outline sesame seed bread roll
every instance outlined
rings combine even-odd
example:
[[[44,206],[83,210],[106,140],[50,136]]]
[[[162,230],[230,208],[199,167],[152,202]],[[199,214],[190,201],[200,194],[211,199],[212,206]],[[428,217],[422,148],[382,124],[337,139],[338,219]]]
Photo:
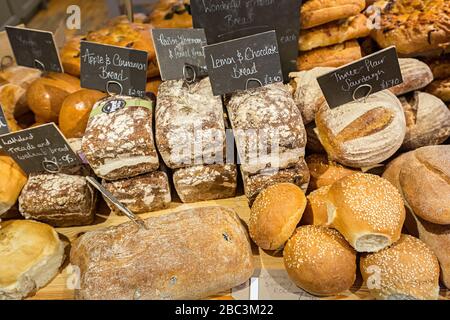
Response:
[[[413,299],[424,300],[437,300],[439,295],[439,266],[437,258],[427,245],[418,239],[408,235],[402,235],[399,241],[390,247],[376,253],[363,255],[360,260],[360,267],[363,278],[367,285],[372,296],[379,300],[409,300]]]
[[[402,145],[406,132],[406,124],[405,117],[401,103],[391,92],[385,90],[371,95],[364,101],[356,101],[331,109],[324,103],[316,115],[316,122],[319,139],[331,159],[349,167],[361,168],[374,166],[390,158]]]
[[[276,250],[283,247],[286,242],[292,235],[301,219],[306,206],[306,198],[302,190],[296,185],[289,183],[280,183],[269,187],[259,194],[254,203],[251,209],[251,214],[249,224],[250,235],[253,241],[261,248],[267,250]]]
[[[328,216],[327,205],[326,197],[331,187],[330,185],[318,189],[310,193],[307,197],[307,205],[301,221],[301,225],[310,225],[329,226]]]
[[[331,186],[326,198],[327,204],[328,222],[331,226],[339,231],[353,247],[357,252],[376,252],[396,242],[400,237],[405,218],[405,209],[402,197],[396,188],[387,180],[371,174],[356,173],[340,180]]]
[[[319,296],[330,296],[338,294],[349,289],[355,281],[356,275],[356,253],[353,249],[337,231],[329,228],[317,226],[302,226],[297,229],[295,234],[288,242],[284,250],[284,264],[290,278],[297,286],[310,293]]]

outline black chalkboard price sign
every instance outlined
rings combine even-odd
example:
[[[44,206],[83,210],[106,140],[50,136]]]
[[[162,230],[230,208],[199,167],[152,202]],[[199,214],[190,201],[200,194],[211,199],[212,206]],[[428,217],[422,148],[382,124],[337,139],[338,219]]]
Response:
[[[49,72],[56,72],[60,73],[64,72],[55,42],[54,35],[50,32],[36,30],[16,27],[7,26],[5,27],[17,64],[26,67],[35,68]]]
[[[83,41],[81,43],[81,85],[83,88],[94,89],[110,93],[114,93],[137,97],[145,97],[145,91],[147,79],[148,57],[148,53],[144,51]]]
[[[298,42],[300,26],[300,14],[301,0],[191,0],[190,2],[194,25],[195,28],[204,28],[206,33],[208,44],[212,44],[268,31],[272,30],[276,31],[282,64],[282,68],[285,81],[288,81],[288,73],[297,70],[296,62],[298,54]]]
[[[0,135],[6,134],[9,133],[9,127],[8,127],[5,115],[1,105],[0,106]]]
[[[275,30],[258,34],[211,45],[205,47],[205,53],[208,70],[212,85],[214,95],[220,95],[234,92],[238,90],[245,90],[257,86],[264,86],[269,84],[283,81],[280,59]]]
[[[203,29],[152,29],[153,40],[156,50],[159,67],[162,80],[176,80],[186,78],[186,65],[194,69],[197,76],[203,76],[207,75],[207,69],[203,47],[207,45],[205,33]]]
[[[360,99],[372,94],[403,83],[403,80],[395,47],[389,47],[351,63],[337,69],[317,78],[319,84],[330,108],[334,108],[352,101]]]
[[[14,159],[18,164],[27,174],[43,172],[49,172],[54,173],[59,172],[61,168],[80,165],[81,161],[54,123],[51,123],[40,126],[0,136],[0,145],[1,149]]]

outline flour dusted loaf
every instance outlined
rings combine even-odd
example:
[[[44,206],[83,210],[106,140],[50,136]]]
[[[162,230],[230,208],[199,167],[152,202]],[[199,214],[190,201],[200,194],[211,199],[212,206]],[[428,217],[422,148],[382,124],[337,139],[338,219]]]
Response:
[[[395,86],[389,89],[393,93],[398,96],[416,90],[420,89],[425,87],[433,81],[433,74],[429,66],[419,60],[410,58],[400,58],[399,63],[403,80],[402,84]]]
[[[247,174],[256,174],[268,168],[288,168],[296,164],[305,154],[306,134],[301,115],[292,97],[289,86],[278,83],[263,87],[239,92],[233,95],[227,106],[229,116],[234,132],[237,148],[241,162],[241,169]]]
[[[96,175],[107,180],[117,180],[132,177],[154,171],[159,168],[159,161],[154,142],[152,127],[152,104],[149,100],[120,96],[113,96],[96,102],[93,112],[97,110],[98,114],[92,115],[89,120],[82,144],[82,150]],[[108,113],[101,111],[107,106],[123,106],[114,112]]]
[[[112,181],[103,181],[103,185],[108,191],[112,193],[114,197],[131,211],[137,214],[146,213],[167,208],[171,201],[171,196],[170,187],[167,175],[165,172],[157,171],[127,179]],[[112,211],[122,216],[122,213],[116,206],[105,199]]]
[[[249,279],[254,271],[252,251],[246,230],[234,210],[221,207],[205,207],[175,213],[145,220],[147,229],[140,228],[131,222],[101,230],[86,233],[73,243],[71,254],[71,263],[81,269],[80,289],[76,293],[76,299],[117,299],[167,300],[200,299],[228,290],[243,283]]]
[[[221,199],[234,197],[236,193],[237,183],[237,167],[233,164],[227,164],[223,165],[217,164],[211,165],[202,165],[178,169],[173,174],[173,180],[175,188],[180,198],[183,203],[190,203],[204,201]]]
[[[216,163],[223,163],[225,146],[225,128],[223,108],[220,96],[213,95],[209,78],[205,78],[188,87],[183,80],[165,81],[159,87],[156,111],[156,140],[159,151],[164,161],[169,168],[174,169],[204,164],[211,159]]]
[[[371,95],[364,101],[357,101],[345,104],[330,110],[326,104],[320,109],[316,116],[316,123],[320,140],[331,159],[348,166],[358,168],[369,167],[378,164],[392,156],[402,145],[406,132],[406,123],[401,103],[391,92],[385,90]]]
[[[85,225],[91,224],[94,220],[96,203],[96,194],[84,176],[60,174],[31,174],[19,198],[19,209],[22,215],[27,219],[37,220],[58,227]]]
[[[0,223],[0,300],[16,300],[26,298],[47,284],[58,272],[60,267],[64,261],[64,250],[65,244],[60,240],[56,231],[51,227],[45,224],[33,221],[17,220],[13,220]]]

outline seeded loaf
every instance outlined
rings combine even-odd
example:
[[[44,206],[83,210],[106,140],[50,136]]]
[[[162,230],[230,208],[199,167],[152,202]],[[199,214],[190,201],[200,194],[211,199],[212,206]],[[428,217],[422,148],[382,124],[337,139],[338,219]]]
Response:
[[[215,164],[213,165],[202,165],[179,169],[176,170],[173,174],[173,180],[175,188],[180,198],[183,203],[192,203],[196,202],[221,199],[234,197],[236,193],[237,183],[237,167],[233,164],[219,165],[221,164]]]
[[[171,169],[175,169],[208,163],[223,163],[226,138],[223,108],[220,96],[213,95],[209,78],[205,78],[188,87],[183,80],[164,81],[159,87],[156,111],[156,139],[158,150],[167,166]]]
[[[238,216],[233,210],[221,207],[204,207],[175,213],[145,220],[147,229],[140,228],[131,222],[101,230],[87,232],[73,243],[71,253],[71,263],[81,269],[80,289],[76,293],[76,299],[95,300],[102,299],[123,300],[168,300],[201,299],[230,289],[243,283],[249,279],[254,272],[252,251],[247,233]]]
[[[242,171],[251,175],[257,174],[263,170],[273,168],[286,169],[296,164],[305,155],[306,134],[301,115],[292,97],[289,86],[278,83],[263,87],[239,92],[233,95],[227,106],[231,124],[233,128]]]
[[[80,176],[63,174],[31,174],[19,198],[19,209],[22,215],[27,219],[31,219],[40,221],[56,227],[62,227],[88,225],[92,223],[95,215],[96,201],[96,194],[84,176]]]
[[[146,213],[163,209],[169,206],[171,199],[171,195],[169,181],[166,173],[159,171],[150,173],[127,179],[112,181],[103,181],[103,185],[105,189],[112,193],[114,197],[131,211],[136,214]],[[111,203],[105,198],[105,199],[112,211],[119,215],[123,214],[115,205]]]
[[[155,171],[159,168],[159,161],[154,142],[152,126],[152,122],[153,116],[150,101],[122,96],[112,96],[99,101],[94,106],[94,110],[111,102],[124,102],[130,105],[111,113],[100,112],[99,114],[90,117],[82,143],[82,150],[96,175],[106,180],[118,180],[128,178]]]

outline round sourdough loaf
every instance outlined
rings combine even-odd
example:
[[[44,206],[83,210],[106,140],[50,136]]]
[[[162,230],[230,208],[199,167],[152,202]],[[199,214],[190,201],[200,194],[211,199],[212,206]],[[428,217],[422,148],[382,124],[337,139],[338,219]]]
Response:
[[[393,93],[398,96],[416,90],[420,89],[425,87],[433,81],[433,74],[429,66],[419,60],[410,58],[402,58],[404,59],[399,59],[399,63],[403,80],[401,84],[390,88],[389,90]]]
[[[17,220],[12,220],[0,223],[0,300],[15,300],[24,298],[46,285],[57,273],[64,260],[64,243],[60,240],[56,231],[51,227],[45,224],[33,221]]]
[[[402,235],[399,241],[388,248],[376,253],[362,255],[360,262],[360,267],[363,278],[367,285],[371,294],[377,299],[382,300],[410,300],[414,299],[427,300],[437,300],[439,295],[439,265],[436,257],[429,247],[418,239],[408,235]]]
[[[316,115],[316,122],[319,138],[330,158],[342,164],[352,167],[360,168],[373,166],[382,162],[392,156],[402,145],[406,132],[406,125],[404,113],[400,101],[390,92],[385,90],[369,96],[365,101],[356,101],[331,109],[324,103]]]
[[[324,227],[316,226],[303,226],[298,228],[293,236],[288,242],[284,250],[284,264],[290,278],[297,286],[310,293],[319,296],[328,296],[335,295],[350,289],[356,278],[356,253],[340,234],[335,230]]]
[[[249,226],[250,235],[253,241],[261,248],[267,250],[276,250],[282,248],[288,239],[290,238],[301,219],[306,205],[306,198],[302,190],[296,185],[289,183],[281,183],[269,187],[260,193],[253,204],[251,211]]]
[[[400,237],[405,218],[405,209],[402,197],[397,189],[388,181],[380,177],[370,174],[356,173],[341,179],[332,185],[325,197],[327,208],[328,222],[333,228],[337,229],[358,252],[376,252],[396,242]]]

